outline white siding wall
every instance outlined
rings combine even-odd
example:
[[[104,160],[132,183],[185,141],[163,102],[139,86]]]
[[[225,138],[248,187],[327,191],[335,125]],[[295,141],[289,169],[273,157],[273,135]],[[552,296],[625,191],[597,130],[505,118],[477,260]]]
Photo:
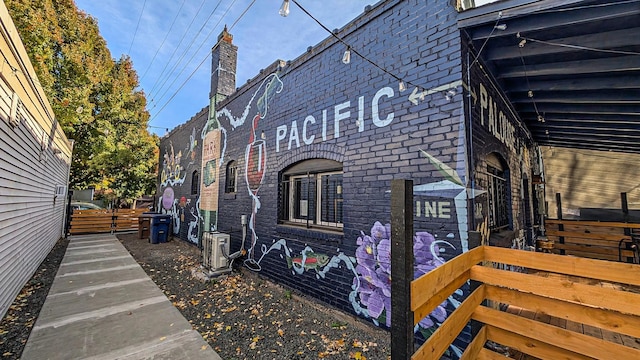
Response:
[[[580,208],[599,208],[618,209],[622,208],[620,193],[626,192],[627,196],[629,209],[640,210],[640,155],[636,154],[551,147],[541,147],[544,162],[545,174],[545,193],[550,218],[557,218],[556,192],[561,194],[563,216],[578,215]]]
[[[0,317],[3,317],[16,296],[63,234],[66,195],[56,196],[56,185],[67,186],[69,168],[71,160],[71,145],[53,118],[53,113],[41,88],[4,4],[0,8],[1,28],[0,47],[2,64],[0,78]],[[15,118],[18,123],[11,123],[11,103],[20,99]]]

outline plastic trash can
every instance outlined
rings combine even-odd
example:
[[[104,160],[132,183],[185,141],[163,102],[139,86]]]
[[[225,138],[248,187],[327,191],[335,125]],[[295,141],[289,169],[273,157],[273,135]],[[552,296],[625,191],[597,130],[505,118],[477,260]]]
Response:
[[[153,244],[163,243],[168,241],[169,229],[171,222],[171,215],[157,214],[152,215],[150,223],[150,236],[149,241]]]

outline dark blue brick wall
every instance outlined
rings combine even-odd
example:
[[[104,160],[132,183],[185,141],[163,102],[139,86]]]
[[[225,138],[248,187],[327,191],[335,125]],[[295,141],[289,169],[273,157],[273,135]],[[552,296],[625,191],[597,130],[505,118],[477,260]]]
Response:
[[[362,232],[369,235],[374,222],[390,223],[390,184],[392,179],[412,179],[415,185],[430,185],[447,179],[422,153],[421,149],[456,171],[464,182],[466,138],[463,125],[461,46],[455,11],[447,1],[388,1],[361,16],[337,34],[355,49],[386,70],[401,77],[407,84],[407,91],[399,92],[397,80],[353,54],[350,65],[341,62],[345,46],[329,38],[278,70],[276,63],[218,105],[219,120],[226,133],[225,165],[232,160],[238,164],[238,188],[236,194],[220,194],[219,229],[232,234],[232,251],[239,249],[242,243],[240,216],[252,214],[252,198],[245,182],[245,152],[252,130],[252,118],[260,110],[255,102],[266,91],[262,81],[277,70],[283,89],[269,98],[267,112],[258,122],[255,132],[257,139],[264,132],[267,156],[265,177],[258,193],[260,207],[255,216],[255,227],[258,238],[253,250],[253,259],[259,263],[262,274],[344,310],[358,313],[352,295],[357,239]],[[278,223],[279,175],[288,165],[314,158],[332,159],[342,163],[344,176],[344,227],[342,232],[309,230]],[[465,226],[467,221],[466,208],[459,215],[454,200],[456,188],[445,192],[425,191],[416,196],[415,206],[420,204],[421,214],[415,218],[415,231],[426,231],[451,245],[442,245],[442,255],[447,260],[462,251],[460,220]],[[302,255],[307,248],[337,261],[334,268],[307,269],[300,274],[288,267],[287,258]],[[427,95],[415,106],[408,98],[416,86],[427,90],[451,83],[457,94],[448,100],[444,90]],[[339,113],[351,112],[347,118],[339,122],[339,135],[335,136],[335,108],[347,101],[351,102]],[[305,134],[316,137],[310,145],[303,143],[303,124],[307,116],[313,116],[316,124],[308,124]],[[380,128],[373,123],[374,114],[383,119],[393,112],[394,119]],[[300,146],[290,139],[294,120],[297,126]],[[364,97],[363,126],[358,122],[360,97]],[[371,102],[382,91],[393,96],[379,96],[377,115]],[[326,140],[322,139],[323,111],[327,111]],[[445,209],[434,216],[426,215],[425,204],[434,209]],[[278,146],[279,127],[287,131]],[[250,247],[251,237],[250,231],[243,246]],[[245,118],[241,120],[248,104],[249,110]],[[227,181],[222,170],[221,183]]]
[[[201,223],[198,207],[198,202],[200,197],[199,192],[192,194],[192,179],[194,170],[198,172],[200,181],[202,180],[201,173],[202,144],[201,133],[208,116],[208,108],[204,108],[186,123],[173,130],[168,134],[161,138],[159,150],[159,173],[155,209],[160,212],[173,215],[172,232],[176,238],[199,245],[199,235]]]
[[[533,143],[520,140],[523,150],[514,151],[476,122],[479,114],[476,103],[469,104],[462,85],[467,78],[467,49],[456,23],[457,14],[449,1],[431,0],[389,0],[366,12],[339,31],[338,36],[367,58],[405,81],[408,89],[400,93],[397,80],[353,53],[350,65],[340,62],[346,46],[329,37],[282,67],[277,61],[217,106],[217,117],[223,130],[224,161],[220,169],[220,184],[226,184],[225,168],[230,161],[236,161],[238,179],[236,193],[225,193],[224,185],[220,188],[218,224],[219,231],[231,234],[232,250],[251,249],[249,259],[261,274],[340,309],[367,317],[367,308],[357,290],[358,276],[356,255],[358,237],[370,234],[375,222],[390,223],[390,184],[392,179],[412,179],[415,185],[414,214],[414,231],[430,233],[438,243],[440,257],[447,260],[467,249],[467,230],[472,230],[485,214],[464,198],[464,185],[486,189],[484,157],[491,152],[502,154],[511,170],[514,230],[518,230],[522,221],[519,183],[523,175],[530,171]],[[337,161],[343,164],[343,231],[311,230],[279,222],[282,170],[301,161],[320,158]],[[251,138],[265,141],[266,169],[263,181],[256,194],[247,186],[245,157]],[[176,151],[188,145],[191,128],[196,124],[198,137],[207,117],[205,110],[161,141],[161,164],[168,144],[173,144]],[[249,229],[243,243],[241,214],[250,218],[256,207],[254,228],[257,236],[255,245]],[[472,84],[489,77],[475,63],[471,70]],[[301,261],[302,255],[318,259],[318,263],[308,262],[305,268],[291,266],[290,262]],[[187,181],[174,188],[177,199],[191,189]],[[471,337],[467,327],[456,344],[462,349]],[[435,89],[416,99],[417,105],[410,101],[411,92]],[[375,125],[374,118],[385,119],[393,113],[393,120]],[[335,116],[348,113],[339,123],[336,136]],[[499,87],[491,85],[491,96],[498,98]],[[316,136],[310,144],[304,142],[305,136]],[[309,115],[315,120],[303,129]],[[527,134],[518,130],[517,137],[525,139]],[[466,288],[463,295],[454,297],[460,301],[468,292]],[[451,301],[446,310],[454,310]],[[259,116],[254,129],[254,117]],[[465,178],[470,171],[473,178]]]
[[[523,178],[532,179],[536,149],[529,132],[500,89],[499,85],[483,65],[480,58],[473,64],[476,55],[475,51],[466,48],[467,40],[463,45],[463,67],[466,79],[467,67],[467,57],[473,65],[468,69],[471,80],[471,87],[477,99],[468,98],[472,103],[465,102],[467,122],[471,121],[473,125],[472,132],[473,141],[472,164],[474,179],[477,188],[484,190],[488,188],[487,165],[486,157],[490,154],[498,154],[509,171],[508,181],[509,185],[510,225],[505,231],[513,232],[515,237],[522,239],[522,232],[532,230],[524,228],[526,223],[533,223],[532,217],[528,222],[525,216],[533,217],[533,209],[530,204],[526,204],[524,200],[525,192],[530,199],[534,197],[532,185],[523,189]],[[488,126],[490,116],[488,103],[493,103],[498,112],[503,112],[505,120],[501,121],[496,120],[497,126],[507,123],[513,127],[515,143],[501,139],[502,131],[492,131]],[[479,197],[476,202],[474,219],[476,224],[487,216],[486,211],[486,197]],[[481,82],[486,90],[486,97],[484,101],[488,104],[483,107],[480,88]],[[510,246],[512,242],[508,241],[497,245]]]

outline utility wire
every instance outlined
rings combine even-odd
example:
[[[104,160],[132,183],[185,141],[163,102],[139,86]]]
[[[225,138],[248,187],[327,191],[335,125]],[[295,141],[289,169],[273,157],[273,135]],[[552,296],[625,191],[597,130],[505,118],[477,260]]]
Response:
[[[207,0],[202,0],[202,1],[199,7],[191,21],[187,27],[180,40],[178,44],[165,64],[165,65],[159,76],[157,78],[149,93],[151,95],[156,87],[160,80],[163,76],[167,68],[172,61],[177,51],[180,47],[185,38],[194,22],[197,16]],[[152,103],[153,102],[153,98],[151,98]]]
[[[160,45],[156,51],[152,59],[143,74],[140,80],[144,79],[144,78],[148,72],[156,58],[160,50],[163,46],[172,30],[175,23],[186,1],[187,0],[183,0],[180,6],[180,7],[176,13],[170,26],[169,29],[166,34]]]
[[[474,67],[473,66],[477,61],[481,55],[482,52],[484,48],[493,35],[502,16],[501,12],[500,14],[499,12],[498,17],[498,18],[494,24],[494,25],[489,35],[485,40],[481,46],[478,52],[471,63],[470,67]]]
[[[640,56],[640,52],[623,51],[619,50],[601,49],[583,46],[577,45],[557,43],[549,41],[540,40],[519,35],[518,33],[517,38],[523,39],[527,41],[541,43],[547,45],[561,47],[569,48],[578,50],[582,50],[598,52],[615,54],[628,55]]]
[[[194,36],[193,36],[190,42],[180,56],[166,75],[162,83],[158,89],[155,94],[161,92],[164,87],[171,77],[171,74],[173,74],[181,63],[194,44],[198,36]],[[214,9],[210,12],[208,17],[202,24],[201,28],[197,32],[198,35],[202,32],[215,13],[222,1],[223,0],[219,0]],[[160,99],[168,92],[170,88],[177,79],[184,71],[186,67],[183,67],[179,75],[177,75],[169,86],[164,90],[163,94],[158,98]],[[204,38],[202,43],[198,49],[194,53],[187,63],[196,55],[203,45],[207,40],[214,28],[216,28],[220,21],[213,27],[208,36]],[[234,0],[232,4],[235,3],[236,0]]]
[[[344,45],[351,51],[370,64],[396,80],[400,82],[405,83],[416,88],[420,91],[425,91],[426,89],[422,86],[416,85],[409,81],[405,81],[397,75],[387,70],[383,67],[379,65],[365,56],[356,49],[351,45],[346,42],[323,24],[308,11],[304,7],[299,4],[297,0],[292,0],[292,2],[321,27],[328,33]],[[476,61],[479,54],[480,56],[480,51],[476,57]],[[490,37],[484,42],[486,43]],[[497,26],[497,20],[496,23]],[[495,31],[495,25],[494,28]]]
[[[208,53],[204,58],[193,71],[189,76],[173,94],[164,104],[158,111],[149,121],[149,123],[156,119],[162,111],[175,97],[178,93],[187,83],[199,69],[204,63],[208,58],[210,54]],[[254,4],[256,0],[253,0],[237,19],[234,21],[233,25],[236,25],[244,16],[248,11]],[[229,7],[227,11],[231,8]]]
[[[138,20],[134,33],[130,46],[127,53],[128,54],[130,55],[132,47],[136,37],[139,27],[144,11],[146,4],[146,0],[145,0],[139,17]]]
[[[313,20],[328,33],[335,38],[341,43],[345,45],[350,51],[352,51],[361,58],[380,70],[392,77],[398,81],[403,81],[402,79],[398,76],[390,72],[366,57],[358,51],[352,46],[347,43],[341,38],[336,34],[330,30],[295,0],[292,0],[303,12]],[[408,81],[404,81],[404,82],[412,86],[422,89],[422,87],[415,85]]]
[[[187,64],[192,63],[192,62],[198,53],[207,42],[211,35],[231,9],[237,0],[233,0],[233,2],[229,5],[224,13],[220,18],[216,24],[212,27],[210,31],[203,40],[199,47],[193,53],[191,57],[187,60]],[[165,96],[170,90],[175,83],[177,81],[187,68],[184,66],[178,75],[174,76],[172,81],[158,98],[159,100],[164,98]],[[245,12],[253,5],[253,1],[245,11]],[[154,106],[150,109],[152,110],[158,105],[154,103]],[[167,76],[165,83],[170,79]],[[180,60],[181,61],[184,56],[184,53]],[[160,89],[164,88],[164,83],[163,85]],[[175,68],[175,65],[172,71],[173,72]],[[245,14],[243,12],[242,16]]]

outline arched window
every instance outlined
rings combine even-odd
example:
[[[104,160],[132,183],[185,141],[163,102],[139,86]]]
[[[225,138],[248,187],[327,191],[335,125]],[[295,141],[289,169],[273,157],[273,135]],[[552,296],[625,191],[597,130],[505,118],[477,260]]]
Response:
[[[232,160],[227,164],[226,171],[226,178],[225,193],[235,193],[237,190],[237,166],[236,162]]]
[[[310,159],[295,164],[284,170],[281,174],[281,181],[279,205],[279,219],[281,223],[298,224],[303,224],[307,227],[324,227],[343,228],[343,179],[342,164],[333,160],[323,159]]]
[[[194,170],[192,174],[191,183],[191,194],[193,195],[197,195],[199,191],[199,174],[197,170]]]
[[[488,207],[489,225],[491,229],[500,229],[509,227],[510,198],[509,189],[509,170],[501,156],[495,153],[491,153],[485,158],[487,165],[488,185],[487,189],[488,195]]]

